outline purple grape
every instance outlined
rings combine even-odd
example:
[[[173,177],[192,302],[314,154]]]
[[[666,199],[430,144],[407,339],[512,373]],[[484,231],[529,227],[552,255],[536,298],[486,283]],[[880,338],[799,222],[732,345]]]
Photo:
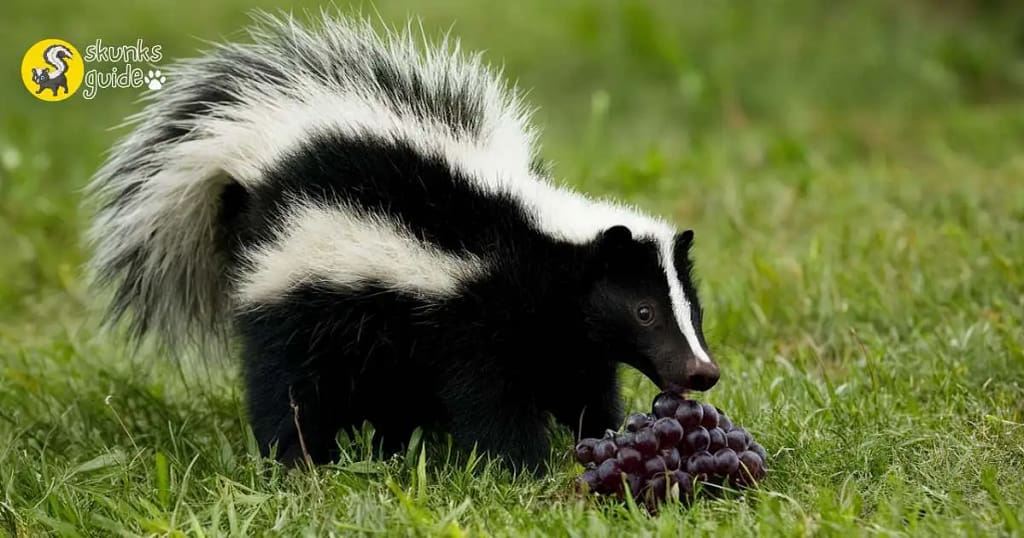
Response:
[[[630,432],[624,432],[616,435],[614,441],[619,449],[626,447],[630,447],[634,446],[635,442],[635,434]]]
[[[737,470],[730,476],[730,480],[733,485],[739,488],[743,488],[755,486],[759,480],[763,479],[765,472],[762,461],[757,454],[751,451],[745,451],[739,455],[740,465]]]
[[[633,413],[626,419],[625,428],[628,432],[635,432],[649,425],[648,415],[641,413]]]
[[[593,453],[597,440],[591,438],[587,438],[582,440],[575,446],[575,458],[579,463],[584,465],[593,462]]]
[[[607,439],[603,439],[597,442],[593,450],[593,462],[599,465],[606,461],[615,457],[618,449],[614,441]]]
[[[674,416],[676,409],[679,405],[681,398],[677,395],[667,392],[663,392],[656,397],[652,405],[652,413],[655,417],[660,418],[670,417]]]
[[[686,461],[686,472],[696,477],[700,477],[705,476],[714,472],[714,457],[708,451],[702,451],[694,454]]]
[[[739,467],[740,461],[736,453],[731,448],[723,448],[714,453],[714,460],[715,474],[726,476],[730,475],[736,471]]]
[[[741,428],[736,428],[726,434],[727,446],[738,454],[747,449],[751,440],[750,436],[746,431]]]
[[[648,480],[644,493],[645,498],[649,504],[654,504],[665,499],[666,495],[668,479],[665,475],[656,475]]]
[[[755,452],[762,460],[765,463],[767,463],[767,455],[766,451],[763,446],[756,442],[750,442],[752,443],[748,446],[748,450]]]
[[[598,478],[602,491],[610,492],[617,491],[621,485],[621,475],[622,471],[616,459],[607,459],[597,469]]]
[[[734,426],[729,418],[724,414],[719,411],[719,422],[718,427],[722,429],[726,433],[732,430]]]
[[[666,417],[657,420],[653,425],[653,429],[658,436],[659,440],[660,446],[673,446],[679,443],[683,436],[684,432],[683,428],[675,418],[670,418]]]
[[[585,488],[584,492],[596,492],[600,486],[600,480],[596,469],[586,469],[577,479],[577,484]]]
[[[677,448],[671,446],[671,448],[660,450],[661,456],[667,469],[672,470],[680,469],[681,461],[681,457]]]
[[[726,434],[721,429],[716,427],[708,430],[710,443],[708,450],[713,453],[727,446],[727,441]]]
[[[688,430],[683,439],[683,443],[690,452],[695,453],[707,450],[710,445],[710,436],[707,430],[701,426],[697,426],[692,429]]]
[[[743,451],[738,457],[741,464],[741,472],[744,468],[748,474],[752,477],[754,481],[759,481],[763,479],[765,475],[764,463],[758,454],[752,451]]]
[[[634,448],[628,447],[620,447],[617,455],[617,459],[622,470],[628,473],[634,473],[643,469],[643,459],[639,451]]]
[[[701,404],[692,400],[683,400],[678,406],[675,411],[675,417],[683,428],[688,430],[693,427],[698,426],[701,422],[703,418],[703,408]]]
[[[693,477],[687,472],[681,470],[677,470],[672,473],[671,478],[672,483],[678,484],[680,499],[689,499],[693,493]]]
[[[676,500],[677,496],[681,496],[682,492],[676,474],[680,471],[674,471],[667,473],[666,478],[665,492],[664,497],[659,498],[659,500]]]
[[[635,439],[635,447],[643,456],[648,457],[652,456],[657,452],[659,444],[658,441],[658,437],[654,430],[648,428],[637,432]]]
[[[644,472],[646,476],[652,476],[661,473],[663,474],[667,469],[666,463],[660,454],[647,459],[644,463]]]
[[[703,415],[701,425],[707,429],[718,428],[719,414],[716,408],[709,404],[706,403],[702,405]]]

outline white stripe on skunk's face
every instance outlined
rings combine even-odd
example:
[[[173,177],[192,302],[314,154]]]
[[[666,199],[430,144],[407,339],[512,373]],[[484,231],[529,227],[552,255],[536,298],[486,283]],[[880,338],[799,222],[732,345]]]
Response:
[[[686,339],[697,360],[706,363],[711,363],[712,361],[701,340],[698,336],[698,331],[702,328],[695,326],[694,318],[696,298],[687,297],[682,285],[681,276],[677,267],[676,245],[677,237],[671,241],[665,240],[661,241],[660,259],[666,276],[673,311],[679,328]],[[692,231],[685,241],[689,242],[692,238]],[[687,267],[684,271],[690,271]],[[688,275],[683,275],[688,279]],[[681,237],[686,234],[680,234]]]

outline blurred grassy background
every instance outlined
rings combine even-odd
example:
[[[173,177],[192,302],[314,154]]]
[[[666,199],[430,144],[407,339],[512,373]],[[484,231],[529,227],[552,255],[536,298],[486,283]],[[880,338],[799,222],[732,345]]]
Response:
[[[81,48],[94,41],[161,44],[166,59],[194,54],[204,40],[238,38],[250,7],[317,9],[318,5],[160,0],[144,3],[7,0],[0,9],[0,39],[7,76],[0,86],[0,457],[0,529],[157,533],[182,526],[239,533],[228,512],[255,526],[314,532],[450,532],[452,522],[480,533],[524,535],[709,532],[791,534],[1020,533],[1024,475],[1024,271],[1024,3],[1013,0],[710,1],[596,0],[489,2],[454,0],[354,4],[392,24],[417,15],[430,36],[448,29],[528,89],[557,176],[588,191],[622,197],[694,228],[709,342],[722,361],[726,378],[708,397],[753,429],[775,458],[767,493],[748,503],[718,502],[650,520],[607,506],[582,508],[567,495],[571,466],[562,458],[562,481],[506,485],[499,474],[473,480],[439,471],[427,498],[406,499],[383,485],[382,475],[408,485],[405,467],[383,464],[367,477],[344,469],[267,485],[252,455],[236,385],[229,382],[187,392],[174,376],[149,375],[165,363],[128,360],[107,337],[96,336],[82,279],[80,191],[119,131],[110,130],[137,107],[138,90],[102,90],[96,99],[45,103],[30,97],[15,74],[25,49],[43,37],[62,37]],[[629,408],[645,407],[654,390],[634,373],[626,372]],[[188,468],[198,486],[168,494],[187,482]],[[184,515],[168,516],[169,494]],[[472,506],[445,520],[467,498]],[[112,394],[121,407],[103,403]]]

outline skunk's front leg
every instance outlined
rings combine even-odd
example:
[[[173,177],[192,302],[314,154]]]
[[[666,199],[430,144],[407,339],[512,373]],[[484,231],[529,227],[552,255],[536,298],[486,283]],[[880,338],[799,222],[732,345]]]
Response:
[[[550,446],[545,413],[521,394],[513,396],[511,391],[502,391],[500,382],[496,383],[486,380],[451,379],[440,396],[449,416],[448,428],[454,442],[467,452],[475,447],[478,452],[502,458],[513,470],[543,473],[546,469],[546,462],[550,452]]]
[[[587,390],[582,394],[562,394],[559,399],[551,403],[552,411],[556,421],[570,429],[576,439],[591,437],[600,438],[607,429],[616,429],[622,425],[623,415],[617,380],[613,374],[600,383],[586,382]]]

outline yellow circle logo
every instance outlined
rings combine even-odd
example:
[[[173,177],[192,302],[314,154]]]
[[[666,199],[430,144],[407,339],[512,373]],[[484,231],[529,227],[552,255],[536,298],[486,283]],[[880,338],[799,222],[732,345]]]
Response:
[[[60,101],[66,99],[75,93],[81,85],[84,77],[84,61],[76,48],[68,42],[58,39],[44,39],[34,44],[24,55],[21,66],[21,78],[27,90],[36,97],[45,101]]]

